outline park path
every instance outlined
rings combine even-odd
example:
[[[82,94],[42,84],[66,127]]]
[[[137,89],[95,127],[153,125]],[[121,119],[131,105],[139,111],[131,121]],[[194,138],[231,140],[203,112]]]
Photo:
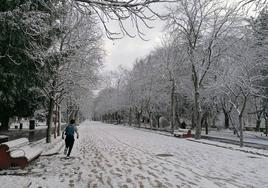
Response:
[[[267,157],[258,156],[188,141],[187,140],[164,136],[127,127],[103,124],[98,122],[90,122],[88,121],[79,126],[80,139],[76,140],[71,159],[65,159],[63,154],[41,157],[28,167],[28,173],[25,179],[20,181],[27,187],[96,187],[104,188],[113,187],[131,188],[138,187],[152,188],[191,187],[202,187],[206,188],[221,187],[266,187],[263,185],[268,185],[267,167],[268,161]]]
[[[167,162],[166,158],[171,157],[168,152],[159,152],[160,156],[163,155],[163,157],[158,157],[157,154],[151,153],[136,146],[132,145],[133,138],[136,139],[137,137],[131,133],[129,135],[131,140],[123,138],[121,139],[119,134],[126,134],[130,131],[134,131],[137,135],[143,132],[127,128],[100,124],[102,123],[91,122],[78,128],[81,135],[80,139],[76,140],[71,159],[66,159],[62,154],[58,156],[42,157],[32,168],[31,174],[37,177],[42,176],[46,177],[54,174],[59,177],[60,182],[71,187],[168,187],[188,187],[197,186],[202,178],[197,174],[191,171],[191,169],[185,171],[190,174],[185,174],[180,172],[180,166],[171,162]],[[147,136],[152,136],[151,133],[147,133]],[[167,137],[161,136],[159,137],[163,139]]]

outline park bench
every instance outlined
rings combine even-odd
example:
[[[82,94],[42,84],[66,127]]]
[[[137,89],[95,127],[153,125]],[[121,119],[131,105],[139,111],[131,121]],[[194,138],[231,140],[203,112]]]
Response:
[[[173,133],[175,137],[188,138],[192,137],[192,134],[190,129],[177,129],[176,131],[175,129]]]
[[[6,169],[10,167],[16,167],[18,166],[23,169],[23,168],[27,166],[27,164],[41,155],[42,151],[42,149],[35,147],[31,147],[28,139],[26,138],[22,138],[18,139],[7,142],[0,144],[0,169]]]
[[[0,144],[4,142],[7,142],[8,140],[8,136],[4,135],[0,135]]]

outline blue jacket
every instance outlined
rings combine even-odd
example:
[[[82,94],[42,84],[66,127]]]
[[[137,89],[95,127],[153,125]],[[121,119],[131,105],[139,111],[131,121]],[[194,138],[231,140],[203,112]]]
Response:
[[[65,135],[68,136],[74,136],[74,133],[77,129],[75,125],[73,124],[68,124],[65,129]]]

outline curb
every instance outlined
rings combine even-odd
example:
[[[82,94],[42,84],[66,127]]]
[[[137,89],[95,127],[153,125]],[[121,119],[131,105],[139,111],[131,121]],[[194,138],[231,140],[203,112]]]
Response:
[[[268,154],[265,154],[257,152],[246,150],[241,148],[237,148],[231,147],[234,145],[228,144],[231,146],[225,146],[212,143],[205,142],[201,140],[195,140],[191,138],[189,138],[185,140],[190,141],[203,144],[210,145],[223,148],[232,150],[239,151],[246,153],[248,153],[261,156],[268,157]]]
[[[236,146],[238,145],[227,143],[225,143],[231,146],[225,146],[217,144],[218,143],[222,143],[217,141],[212,141],[207,139],[207,141],[216,142],[214,143],[209,143],[204,141],[198,140],[193,139],[195,138],[183,138],[186,139],[188,141],[196,142],[198,143],[210,145],[223,148],[232,150],[239,151],[246,153],[257,155],[261,156],[268,157],[268,154],[265,154],[257,152],[247,150],[240,148],[235,148],[232,146]],[[139,130],[152,133],[161,135],[166,136],[173,137],[175,136],[170,133],[163,133],[156,130],[149,129],[143,128],[134,127],[132,126],[119,124],[119,126],[130,128],[132,128],[136,130]],[[110,125],[114,125],[112,124],[107,124]],[[255,149],[257,150],[256,147]],[[117,124],[116,126],[118,126]],[[264,150],[263,148],[262,150]],[[266,149],[265,151],[267,151]]]

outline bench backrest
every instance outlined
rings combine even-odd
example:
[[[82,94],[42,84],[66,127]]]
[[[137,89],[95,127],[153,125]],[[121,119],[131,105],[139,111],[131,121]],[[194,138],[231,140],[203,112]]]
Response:
[[[179,128],[178,131],[180,132],[184,132],[186,133],[190,130],[188,129],[183,129]]]
[[[0,139],[5,139],[9,137],[5,135],[0,135]]]
[[[0,143],[0,146],[3,145],[7,146],[9,149],[9,150],[13,150],[12,149],[27,145],[29,144],[29,140],[26,138],[22,138],[18,139],[2,143],[1,145]]]

